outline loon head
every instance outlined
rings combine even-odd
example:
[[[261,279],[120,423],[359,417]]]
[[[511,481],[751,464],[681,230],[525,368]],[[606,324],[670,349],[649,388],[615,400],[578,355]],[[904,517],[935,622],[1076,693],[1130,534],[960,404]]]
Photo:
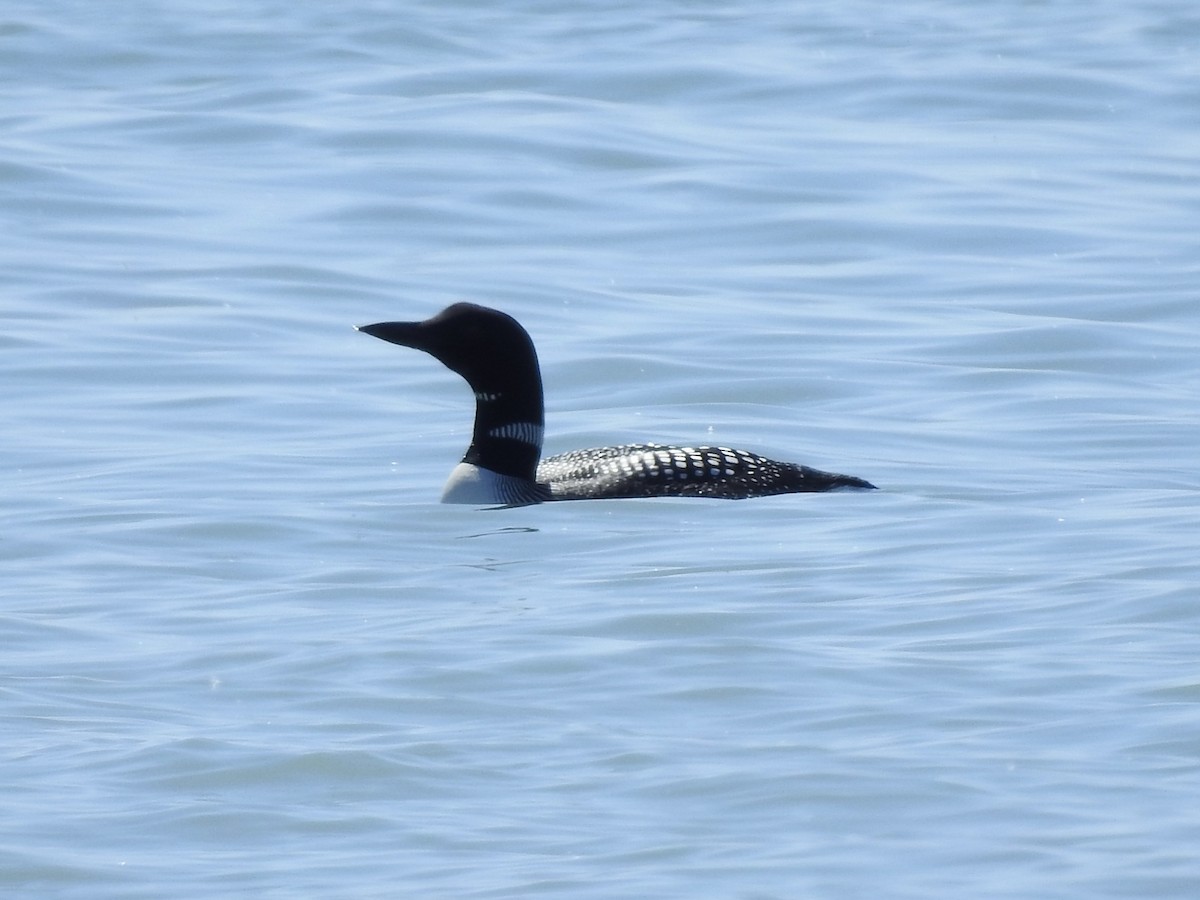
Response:
[[[527,331],[513,318],[499,311],[469,303],[455,303],[425,321],[379,323],[357,327],[359,331],[389,342],[427,352],[466,380],[475,394],[476,412],[472,442],[462,460],[465,465],[533,484],[541,448],[544,419],[542,383],[536,352]]]
[[[477,394],[529,395],[534,390],[541,405],[541,378],[535,349],[527,332],[514,318],[497,310],[464,302],[453,304],[427,320],[412,322],[388,322],[359,326],[358,330],[389,342],[427,352],[464,378]]]

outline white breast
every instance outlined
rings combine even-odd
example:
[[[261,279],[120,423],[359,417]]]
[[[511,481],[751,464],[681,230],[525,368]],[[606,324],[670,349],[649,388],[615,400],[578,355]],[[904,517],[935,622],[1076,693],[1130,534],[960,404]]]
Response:
[[[479,504],[505,503],[502,485],[505,476],[469,463],[459,463],[451,473],[444,487],[441,499],[442,503]]]

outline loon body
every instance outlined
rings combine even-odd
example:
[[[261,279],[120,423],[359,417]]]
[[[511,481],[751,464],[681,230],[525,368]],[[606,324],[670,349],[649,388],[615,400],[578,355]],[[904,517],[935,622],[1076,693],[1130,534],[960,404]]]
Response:
[[[388,322],[358,327],[360,331],[393,343],[425,351],[465,378],[475,394],[476,412],[471,444],[445,486],[441,501],[451,503],[522,505],[554,500],[605,499],[665,496],[693,496],[734,499],[798,492],[821,492],[844,488],[870,489],[875,487],[864,479],[827,472],[792,463],[774,461],[747,451],[712,446],[678,447],[647,443],[578,450],[540,460],[544,427],[543,387],[536,352],[528,333],[515,319],[497,310],[469,303],[456,303],[430,319],[418,322]]]

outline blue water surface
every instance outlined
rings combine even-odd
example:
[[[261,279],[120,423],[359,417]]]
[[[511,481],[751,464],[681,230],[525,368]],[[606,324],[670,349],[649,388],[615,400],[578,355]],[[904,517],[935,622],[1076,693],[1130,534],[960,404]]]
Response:
[[[0,890],[27,897],[301,897],[1190,898],[1200,878],[1200,704],[1197,521],[1200,373],[1200,17],[1189,2],[656,3],[132,3],[99,6],[16,0],[0,16],[0,358],[3,477]],[[425,317],[462,298],[500,307],[524,322],[540,348],[547,396],[547,452],[625,441],[727,444],[871,479],[881,491],[726,502],[688,499],[567,503],[487,512],[436,501],[470,434],[470,391],[432,358],[355,334],[354,323]]]

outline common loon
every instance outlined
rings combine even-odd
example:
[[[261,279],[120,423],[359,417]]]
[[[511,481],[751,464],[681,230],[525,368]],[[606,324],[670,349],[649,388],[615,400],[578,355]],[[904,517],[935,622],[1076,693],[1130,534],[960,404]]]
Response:
[[[544,426],[543,388],[536,352],[529,334],[515,319],[501,311],[470,303],[455,303],[427,320],[416,322],[387,322],[357,327],[359,331],[396,344],[425,351],[465,378],[475,394],[476,409],[472,442],[448,480],[441,499],[447,503],[522,505],[557,500],[690,496],[737,499],[796,492],[820,492],[843,488],[871,489],[875,486],[862,479],[768,459],[747,451],[712,446],[678,447],[647,443],[578,450],[540,460]]]

